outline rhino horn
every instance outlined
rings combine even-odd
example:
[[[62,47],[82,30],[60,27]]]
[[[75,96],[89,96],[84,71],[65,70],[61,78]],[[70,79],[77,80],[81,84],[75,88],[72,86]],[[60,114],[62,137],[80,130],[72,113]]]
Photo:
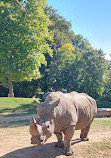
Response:
[[[32,119],[30,121],[30,127],[37,127],[37,125],[36,121],[34,117],[32,117]]]
[[[35,118],[33,116],[30,122],[30,134],[33,135],[39,135],[39,134],[41,131],[41,126],[37,124]]]
[[[34,117],[33,116],[30,122],[30,124],[36,126],[38,129],[40,125],[38,125]]]
[[[36,105],[39,106],[40,106],[40,104],[35,98],[35,96],[33,96],[33,100]]]
[[[36,121],[34,117],[32,117],[32,120],[33,124],[36,124]]]
[[[30,121],[30,134],[32,135],[36,135],[37,125],[36,126],[36,121],[33,116],[32,119]]]

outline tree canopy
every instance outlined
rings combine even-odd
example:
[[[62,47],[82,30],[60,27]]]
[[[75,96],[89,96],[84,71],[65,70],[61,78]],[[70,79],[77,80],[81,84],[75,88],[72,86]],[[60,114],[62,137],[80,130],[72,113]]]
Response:
[[[23,5],[25,9],[25,13],[24,11],[19,4],[15,0],[9,1],[4,0],[0,2],[0,82],[1,80],[3,85],[7,83],[7,78],[11,81],[20,81],[36,79],[40,77],[40,73],[39,69],[41,66],[41,64],[47,64],[45,58],[45,54],[48,53],[52,56],[52,51],[49,46],[47,42],[47,40],[51,41],[52,35],[48,30],[48,26],[50,23],[49,17],[45,15],[44,10],[45,5],[46,1],[44,0],[27,0],[25,4]],[[22,4],[22,1],[19,1],[20,4]]]

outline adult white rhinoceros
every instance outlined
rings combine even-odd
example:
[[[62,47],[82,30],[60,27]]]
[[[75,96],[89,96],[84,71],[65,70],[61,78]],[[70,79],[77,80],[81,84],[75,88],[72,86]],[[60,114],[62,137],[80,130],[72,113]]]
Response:
[[[85,141],[89,140],[87,136],[90,128],[90,124],[91,124],[97,112],[97,108],[96,101],[91,97],[84,93],[70,92],[72,93],[52,92],[46,97],[46,98],[43,104],[38,103],[36,99],[34,98],[33,98],[35,103],[37,104],[37,121],[33,118],[31,119],[30,124],[30,134],[32,135],[31,142],[33,144],[43,145],[46,141],[53,133],[57,136],[58,142],[55,147],[64,147],[64,153],[67,155],[72,155],[73,151],[71,147],[71,140],[73,136],[75,130],[81,130],[81,134],[80,135],[81,141]],[[63,143],[62,139],[62,134],[64,134],[64,143]]]

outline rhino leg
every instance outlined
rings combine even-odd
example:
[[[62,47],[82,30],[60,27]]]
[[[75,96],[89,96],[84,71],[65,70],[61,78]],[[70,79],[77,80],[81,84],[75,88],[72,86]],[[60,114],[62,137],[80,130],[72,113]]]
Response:
[[[87,137],[89,132],[90,126],[89,124],[88,126],[87,126],[83,129],[81,130],[81,134],[80,135],[81,141],[88,141],[90,139]]]
[[[63,138],[62,133],[55,133],[56,136],[58,141],[55,146],[55,147],[62,148],[64,147],[64,144],[62,140],[63,140]]]
[[[71,140],[74,134],[75,128],[75,126],[71,126],[66,129],[64,131],[65,138],[64,139],[64,153],[68,156],[69,156],[73,155],[73,151],[71,147]]]

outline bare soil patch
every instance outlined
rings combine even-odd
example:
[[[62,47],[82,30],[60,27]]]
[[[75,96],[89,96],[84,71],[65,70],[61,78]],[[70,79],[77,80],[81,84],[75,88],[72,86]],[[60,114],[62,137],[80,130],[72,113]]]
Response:
[[[40,146],[34,145],[36,146],[31,145],[30,142],[29,125],[26,125],[22,126],[19,124],[18,126],[6,127],[1,127],[0,130],[0,154],[1,158],[66,158],[62,151],[64,149],[55,148],[55,143],[57,140],[54,134],[49,140],[48,140],[44,146]],[[86,142],[81,142],[79,138],[80,136],[80,131],[76,131],[72,139],[72,147],[74,151],[74,155],[69,157],[74,158],[111,158],[111,150],[103,150],[101,153],[100,150],[93,149],[93,144],[98,143],[103,141],[107,141],[110,139],[111,141],[111,128],[107,127],[103,128],[91,128],[90,132],[89,133],[89,137],[90,141]],[[14,121],[14,116],[13,119],[12,121]],[[111,119],[111,118],[107,118],[107,119]],[[29,117],[28,120],[30,117],[29,115]],[[1,121],[1,116],[0,119]]]

